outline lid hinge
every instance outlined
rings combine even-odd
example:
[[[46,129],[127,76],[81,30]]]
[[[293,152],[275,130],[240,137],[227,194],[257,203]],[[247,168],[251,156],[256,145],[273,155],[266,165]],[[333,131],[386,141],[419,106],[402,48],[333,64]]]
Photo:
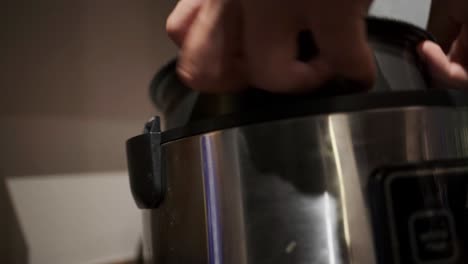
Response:
[[[129,139],[126,143],[126,148],[128,168],[131,189],[133,197],[138,207],[142,209],[153,209],[158,207],[164,198],[165,190],[165,182],[162,171],[161,152],[161,134],[160,121],[159,117],[155,117],[145,124],[144,133]]]

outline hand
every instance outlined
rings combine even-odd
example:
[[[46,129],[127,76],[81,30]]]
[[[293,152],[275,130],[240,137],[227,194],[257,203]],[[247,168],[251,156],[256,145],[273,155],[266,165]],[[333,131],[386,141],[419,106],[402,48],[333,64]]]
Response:
[[[435,36],[441,45],[440,46],[430,41],[426,41],[419,46],[419,53],[429,66],[429,69],[436,80],[445,82],[454,87],[464,88],[468,88],[468,1],[464,0],[433,0],[433,4],[429,24],[429,29]]]
[[[365,20],[371,0],[357,0],[353,1],[343,0],[290,0],[180,0],[177,6],[167,20],[167,30],[169,35],[180,48],[178,72],[183,81],[194,89],[212,92],[237,91],[249,85],[275,92],[294,92],[316,88],[333,76],[338,76],[354,80],[371,86],[375,75],[375,67],[371,51],[367,43]],[[299,31],[308,30],[313,34],[318,50],[318,55],[307,62],[297,60],[297,38]]]

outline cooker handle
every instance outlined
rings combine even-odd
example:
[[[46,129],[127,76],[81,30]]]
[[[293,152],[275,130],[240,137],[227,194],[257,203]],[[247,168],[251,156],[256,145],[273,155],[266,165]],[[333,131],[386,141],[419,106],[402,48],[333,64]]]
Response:
[[[127,162],[129,175],[130,184],[132,195],[138,207],[142,209],[153,209],[158,207],[162,201],[165,193],[165,182],[162,171],[161,152],[161,136],[160,121],[159,117],[155,117],[145,124],[144,133],[129,139],[126,143]]]

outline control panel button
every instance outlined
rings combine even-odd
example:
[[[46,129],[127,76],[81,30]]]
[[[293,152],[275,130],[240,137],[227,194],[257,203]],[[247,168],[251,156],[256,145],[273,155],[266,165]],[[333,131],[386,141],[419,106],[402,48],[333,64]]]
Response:
[[[413,260],[418,264],[435,263],[449,263],[456,258],[457,252],[454,227],[453,217],[450,212],[443,210],[437,211],[420,211],[415,213],[410,217],[409,224]]]

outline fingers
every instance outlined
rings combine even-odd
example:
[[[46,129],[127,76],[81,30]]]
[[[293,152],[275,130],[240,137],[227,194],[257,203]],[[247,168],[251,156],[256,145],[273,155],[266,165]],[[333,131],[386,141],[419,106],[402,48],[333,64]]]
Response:
[[[421,44],[419,48],[419,52],[426,61],[434,78],[456,87],[464,88],[468,88],[468,1],[462,0],[450,0],[446,1],[438,0],[432,2],[431,14],[428,27],[429,31],[438,39],[440,46],[434,43],[428,41]],[[461,25],[465,22],[465,26]]]
[[[240,51],[240,28],[241,24],[239,20],[240,12],[240,8],[237,1],[225,1],[207,0],[202,6],[190,29],[187,34],[183,43],[178,66],[178,72],[182,80],[190,87],[197,90],[208,92],[226,92],[239,90],[245,87],[245,80],[241,65],[242,55]]]
[[[180,0],[174,9],[171,13],[166,21],[166,30],[169,36],[174,42],[178,47],[181,47],[186,35],[197,15],[204,0]]]
[[[211,92],[237,91],[249,85],[275,92],[292,92],[314,89],[334,76],[342,77],[371,86],[375,75],[373,56],[367,41],[364,19],[370,0],[355,1],[351,4],[346,1],[334,1],[330,2],[299,0],[292,4],[282,0],[181,0],[167,22],[167,29],[171,37],[181,48],[178,70],[179,75],[186,84],[194,89]],[[306,52],[307,61],[298,59],[298,33],[305,30],[311,31],[318,47],[318,55],[314,57]],[[336,2],[354,7],[340,13],[336,19]]]
[[[468,24],[464,26],[463,26],[458,38],[455,41],[452,46],[449,54],[449,58],[454,62],[458,63],[465,67],[465,69],[468,69]]]
[[[449,6],[448,6],[446,1],[436,0],[432,2],[432,5],[428,25],[428,29],[434,36],[439,44],[446,53],[450,50],[451,45],[458,35],[459,34],[461,25],[450,16]]]
[[[319,14],[313,10],[320,10],[311,3],[318,5],[316,1],[305,1],[295,10],[284,1],[270,1],[267,7],[263,6],[264,12],[254,12],[260,9],[258,1],[245,0],[244,27],[245,53],[248,64],[249,78],[256,87],[276,92],[298,92],[317,88],[326,81],[335,76],[344,77],[363,84],[369,88],[373,83],[375,72],[375,67],[372,53],[367,41],[364,17],[359,17],[358,12],[345,14],[338,21],[334,15],[337,9],[321,7]],[[297,34],[306,28],[312,32],[318,48],[318,55],[307,62],[302,62],[297,59]]]
[[[468,88],[468,68],[464,67],[460,63],[451,61],[447,55],[444,52],[440,46],[430,41],[425,41],[418,47],[418,51],[423,59],[425,60],[428,66],[430,71],[435,79],[446,82],[446,83],[455,87]]]
[[[325,24],[319,23],[315,24],[315,32],[317,32],[317,38],[318,46],[321,52],[321,59],[327,63],[334,70],[333,74],[348,79],[358,82],[369,88],[372,86],[375,78],[376,72],[373,54],[368,42],[364,18],[360,19],[355,17],[348,17],[341,21],[335,23]]]
[[[464,0],[447,0],[445,1],[441,0],[437,0],[447,5],[451,16],[456,20],[461,23],[466,24],[468,24],[468,1]]]
[[[244,21],[244,48],[247,67],[249,74],[249,79],[255,87],[275,92],[291,92],[300,91],[312,87],[317,86],[325,79],[329,76],[329,71],[324,63],[318,62],[313,64],[303,63],[297,59],[297,34],[303,29],[307,28],[299,19],[298,5],[291,5],[285,1],[279,0],[274,0],[265,5],[265,1],[255,1],[245,0],[243,3],[244,11],[243,15]]]

